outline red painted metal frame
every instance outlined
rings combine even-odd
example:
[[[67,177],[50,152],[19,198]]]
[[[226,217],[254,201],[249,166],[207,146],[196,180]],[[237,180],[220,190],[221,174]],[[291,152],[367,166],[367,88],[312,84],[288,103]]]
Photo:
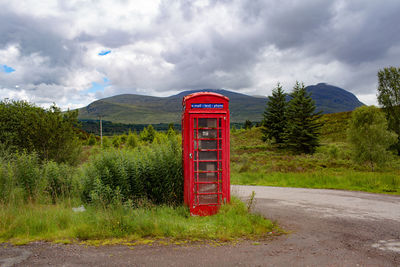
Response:
[[[200,92],[183,97],[182,132],[182,146],[184,177],[184,202],[189,207],[191,215],[205,216],[217,213],[219,208],[222,203],[230,201],[230,138],[229,133],[230,129],[229,108],[229,98],[222,95],[210,92]],[[196,191],[194,187],[208,182],[203,182],[195,181],[195,174],[199,175],[205,171],[200,171],[199,165],[196,172],[194,164],[201,162],[216,162],[217,166],[217,170],[212,172],[217,173],[217,182],[209,182],[211,184],[217,184],[217,193],[201,193]],[[211,138],[208,140],[216,140],[217,145],[217,149],[201,149],[201,151],[217,151],[217,160],[199,160],[199,154],[195,160],[195,153],[200,152],[200,147],[197,151],[194,147],[194,131],[196,131],[196,136],[197,146],[199,146],[199,137],[198,133],[199,129],[204,130],[216,129],[217,138]],[[198,127],[198,121],[203,118],[215,118],[217,121],[217,128],[210,128]],[[198,196],[203,195],[212,195],[217,194],[217,203],[205,204],[200,204]],[[200,104],[223,104],[223,108],[191,108],[193,103]],[[201,137],[200,141],[209,139]],[[196,118],[197,125],[193,125]],[[221,126],[219,126],[219,118],[221,121]],[[218,135],[221,129],[221,136]],[[221,148],[219,141],[221,139]]]

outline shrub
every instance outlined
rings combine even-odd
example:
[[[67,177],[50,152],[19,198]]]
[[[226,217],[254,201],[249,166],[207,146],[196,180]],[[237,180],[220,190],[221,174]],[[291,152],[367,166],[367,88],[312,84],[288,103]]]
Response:
[[[140,139],[143,141],[147,142],[152,143],[155,137],[156,133],[156,132],[153,126],[152,125],[148,125],[147,129],[146,126],[140,134]]]
[[[102,139],[103,139],[102,142],[102,148],[103,148],[105,149],[110,147],[111,146],[111,142],[109,138],[107,136],[103,136]]]
[[[96,139],[94,135],[95,134],[90,134],[88,140],[87,145],[91,146],[96,145]]]
[[[136,133],[129,132],[129,136],[128,134],[126,145],[127,143],[127,147],[132,149],[138,146],[138,139]]]
[[[112,140],[112,144],[114,148],[119,148],[120,146],[120,137],[118,135],[114,135]]]
[[[106,205],[110,204],[114,201],[135,201],[139,199],[146,198],[155,204],[181,204],[183,193],[182,160],[181,162],[181,146],[179,142],[179,137],[166,139],[166,142],[139,147],[133,150],[124,150],[118,151],[114,149],[108,150],[94,158],[91,163],[86,166],[83,185],[83,192],[82,196],[84,201],[95,202],[99,202]]]
[[[127,140],[127,135],[126,134],[122,134],[121,136],[120,134],[120,142],[121,144],[125,144]]]

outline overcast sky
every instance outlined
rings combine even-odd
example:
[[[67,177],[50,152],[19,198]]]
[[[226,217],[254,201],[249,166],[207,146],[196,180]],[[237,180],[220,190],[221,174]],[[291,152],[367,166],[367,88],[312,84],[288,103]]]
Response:
[[[377,71],[387,66],[400,66],[400,1],[332,0],[300,0],[296,1],[272,0],[230,1],[226,0],[184,1],[130,1],[126,0],[116,1],[95,0],[89,1],[0,0],[0,98],[24,99],[45,107],[54,102],[62,108],[82,107],[97,99],[123,93],[134,93],[158,96],[167,96],[188,89],[221,88],[253,95],[269,95],[278,81],[282,84],[285,90],[290,91],[296,80],[301,81],[308,85],[324,82],[341,87],[357,95],[361,101],[367,104],[376,104]]]

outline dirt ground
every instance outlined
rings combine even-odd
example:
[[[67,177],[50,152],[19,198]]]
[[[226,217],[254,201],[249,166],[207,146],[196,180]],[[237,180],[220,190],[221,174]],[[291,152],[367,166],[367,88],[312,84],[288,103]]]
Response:
[[[0,266],[400,266],[400,197],[334,190],[320,190],[268,187],[232,186],[233,193],[244,198],[250,195],[252,191],[256,192],[255,212],[259,212],[269,218],[278,222],[289,234],[258,242],[246,241],[233,245],[214,246],[209,244],[199,245],[147,245],[131,247],[121,246],[90,247],[78,245],[64,245],[39,242],[17,247],[5,244],[0,246]]]

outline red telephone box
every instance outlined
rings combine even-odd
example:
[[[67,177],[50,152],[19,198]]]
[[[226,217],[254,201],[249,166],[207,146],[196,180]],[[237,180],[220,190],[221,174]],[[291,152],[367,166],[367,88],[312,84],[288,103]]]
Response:
[[[230,150],[229,133],[230,129],[229,116],[229,98],[219,94],[210,92],[199,92],[184,97],[182,103],[183,107],[182,122],[182,140],[184,179],[184,202],[190,209],[191,215],[198,215],[203,216],[215,214],[221,204],[230,201]]]

